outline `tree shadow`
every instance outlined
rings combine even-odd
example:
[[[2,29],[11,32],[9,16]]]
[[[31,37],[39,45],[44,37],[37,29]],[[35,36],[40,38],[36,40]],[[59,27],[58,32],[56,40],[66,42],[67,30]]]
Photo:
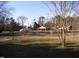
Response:
[[[59,44],[47,45],[49,44],[32,44],[26,45],[12,44],[0,44],[0,56],[2,56],[6,58],[61,58],[65,57],[63,58],[68,57],[68,58],[71,57],[79,57],[79,51],[73,51],[73,49],[71,48],[57,48]]]
[[[70,43],[66,43],[66,47],[79,47],[79,44],[78,44],[74,42],[68,42]]]

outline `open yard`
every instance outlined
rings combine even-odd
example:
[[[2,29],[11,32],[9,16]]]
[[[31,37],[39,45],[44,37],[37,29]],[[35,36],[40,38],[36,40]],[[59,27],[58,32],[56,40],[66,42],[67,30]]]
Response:
[[[15,58],[19,57],[17,58],[22,57],[22,58],[25,57],[31,57],[29,58],[34,57],[36,58],[37,56],[38,58],[41,57],[39,58],[43,57],[41,58],[45,57],[43,58],[47,57],[51,58],[49,57],[57,57],[55,58],[64,57],[79,57],[79,37],[78,36],[72,37],[74,36],[67,36],[66,39],[66,47],[62,48],[61,45],[59,38],[60,37],[54,36],[55,37],[51,36],[30,36],[24,35],[26,36],[14,36],[14,39],[11,35],[10,37],[8,36],[4,36],[6,37],[2,36],[0,38],[0,57],[5,57],[3,58],[8,57],[17,57]],[[2,40],[6,38],[7,38],[6,40]]]
[[[20,44],[20,45],[26,45],[26,44],[50,44],[50,45],[53,45],[53,44],[58,44],[59,47],[61,46],[61,41],[58,36],[28,36],[28,35],[24,35],[24,36],[2,36],[0,38],[1,45],[4,42],[4,43],[6,42],[6,43],[12,43],[12,44]],[[66,36],[66,40],[65,43],[66,43],[66,46],[69,46],[69,47],[79,47],[79,36],[78,35],[75,35],[75,36]],[[7,41],[7,42],[6,41]]]

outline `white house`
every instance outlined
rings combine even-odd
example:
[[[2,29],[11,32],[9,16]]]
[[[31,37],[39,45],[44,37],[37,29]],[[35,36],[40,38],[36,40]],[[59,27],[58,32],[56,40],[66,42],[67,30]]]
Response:
[[[40,30],[46,30],[46,27],[42,26],[37,28]]]

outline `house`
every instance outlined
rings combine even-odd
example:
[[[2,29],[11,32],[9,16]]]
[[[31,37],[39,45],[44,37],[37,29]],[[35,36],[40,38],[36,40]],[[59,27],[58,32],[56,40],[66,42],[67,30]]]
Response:
[[[38,30],[46,30],[46,27],[42,26],[38,27]]]

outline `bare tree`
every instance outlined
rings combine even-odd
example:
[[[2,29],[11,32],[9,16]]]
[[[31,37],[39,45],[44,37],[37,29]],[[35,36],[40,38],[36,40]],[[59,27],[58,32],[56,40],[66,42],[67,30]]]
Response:
[[[60,15],[62,19],[61,20],[61,27],[60,25],[61,29],[61,35],[62,33],[61,37],[62,43],[62,47],[66,46],[65,45],[65,39],[66,41],[65,32],[65,21],[67,20],[64,18],[70,15],[73,15],[76,10],[78,9],[79,5],[79,1],[52,1],[50,2],[53,6],[54,9],[55,7],[55,11],[56,15]],[[59,20],[59,19],[58,18],[58,20]]]
[[[17,19],[19,24],[20,23],[23,27],[25,22],[28,18],[24,16],[19,16]]]
[[[0,30],[4,30],[5,28],[5,22],[6,22],[5,18],[9,16],[10,15],[11,15],[12,8],[6,8],[9,6],[5,5],[9,2],[5,1],[0,1]],[[1,27],[2,27],[2,28],[1,29]]]
[[[11,15],[11,10],[12,12],[13,8],[7,8],[7,5],[5,5],[9,2],[5,1],[0,1],[0,16],[5,16],[6,17]]]

